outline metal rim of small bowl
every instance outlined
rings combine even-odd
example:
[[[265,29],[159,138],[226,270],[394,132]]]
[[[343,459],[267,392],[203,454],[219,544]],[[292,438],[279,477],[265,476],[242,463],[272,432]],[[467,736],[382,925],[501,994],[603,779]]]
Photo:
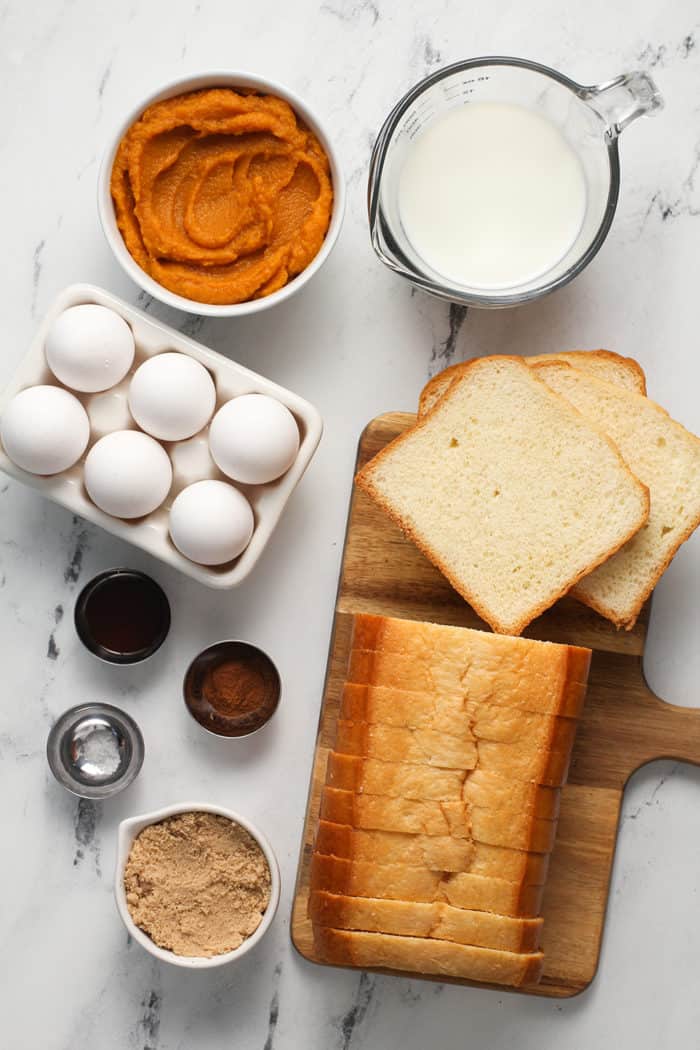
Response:
[[[379,259],[390,269],[426,292],[444,300],[466,306],[493,308],[517,306],[537,299],[569,283],[587,266],[599,251],[609,232],[618,202],[620,186],[619,152],[616,138],[608,137],[606,142],[610,171],[610,180],[608,196],[602,219],[595,236],[586,250],[576,263],[557,278],[529,291],[511,295],[486,296],[465,292],[446,284],[440,286],[416,272],[406,268],[386,253],[380,239],[381,208],[379,204],[381,180],[387,147],[404,112],[425,90],[449,76],[467,70],[485,66],[511,66],[531,70],[558,82],[580,97],[589,89],[556,70],[538,62],[506,56],[484,56],[453,63],[429,75],[404,94],[392,109],[381,127],[371,154],[368,179],[368,211],[372,246]]]
[[[115,666],[137,666],[147,661],[161,648],[169,633],[171,625],[171,610],[168,598],[160,584],[144,571],[123,567],[116,567],[100,572],[83,586],[76,600],[74,610],[74,625],[79,638],[83,645],[91,655],[102,662]],[[163,627],[151,645],[133,654],[113,652],[93,640],[90,634],[85,614],[85,608],[91,594],[104,580],[121,575],[130,576],[146,581],[161,593],[164,603],[165,614]]]
[[[196,654],[187,667],[183,680],[183,698],[186,710],[195,723],[205,732],[214,737],[221,740],[237,740],[250,738],[266,728],[273,719],[279,708],[282,695],[282,680],[277,666],[268,653],[259,646],[244,639],[221,639],[212,643]],[[233,734],[219,733],[202,723],[195,715],[191,709],[188,700],[187,686],[190,675],[197,664],[204,656],[220,646],[242,646],[260,653],[269,663],[275,673],[277,684],[277,695],[273,709],[264,721],[253,729],[246,732]],[[220,716],[224,722],[225,716]]]
[[[47,760],[51,771],[58,783],[75,796],[96,801],[107,799],[123,791],[134,781],[141,769],[145,755],[145,744],[140,728],[133,718],[123,710],[111,704],[96,701],[80,704],[68,709],[61,714],[52,727],[47,738],[46,749]],[[132,743],[131,760],[125,772],[121,778],[108,784],[96,785],[92,789],[74,779],[60,759],[60,741],[67,729],[76,724],[83,718],[102,714],[107,720],[120,723],[125,727]]]
[[[175,804],[125,819],[118,825],[114,888],[117,909],[127,931],[142,947],[157,959],[175,966],[188,969],[211,969],[242,959],[265,935],[271,926],[279,906],[281,891],[281,877],[278,860],[270,842],[257,826],[233,810],[215,804],[198,802],[186,802]],[[133,841],[144,828],[162,821],[169,817],[188,812],[199,812],[212,813],[230,820],[246,830],[256,842],[264,855],[270,872],[270,898],[266,909],[256,930],[237,948],[229,952],[213,956],[181,956],[160,947],[134,922],[128,908],[124,886],[124,872]]]
[[[97,200],[100,223],[106,240],[116,260],[128,277],[148,294],[165,304],[192,314],[215,317],[239,317],[261,312],[288,299],[308,282],[327,260],[337,242],[343,222],[346,204],[346,187],[338,154],[324,124],[305,102],[286,86],[272,79],[242,70],[219,69],[175,78],[150,93],[133,107],[111,135],[104,152],[97,180]],[[329,161],[334,196],[330,222],[323,242],[318,252],[305,269],[284,286],[270,295],[233,304],[209,304],[190,299],[170,291],[147,274],[131,256],[116,224],[110,189],[111,171],[121,138],[148,106],[178,94],[217,86],[249,88],[268,94],[276,95],[286,101],[318,137]]]

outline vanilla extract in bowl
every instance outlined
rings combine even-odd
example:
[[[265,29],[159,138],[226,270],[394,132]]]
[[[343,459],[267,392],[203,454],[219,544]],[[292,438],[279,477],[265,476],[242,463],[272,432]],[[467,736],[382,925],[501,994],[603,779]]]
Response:
[[[161,587],[147,575],[138,571],[120,568],[105,571],[88,583],[79,596],[75,610],[75,624],[79,637],[88,650],[104,661],[116,664],[132,664],[142,662],[158,650],[169,632],[171,616],[169,602]]]

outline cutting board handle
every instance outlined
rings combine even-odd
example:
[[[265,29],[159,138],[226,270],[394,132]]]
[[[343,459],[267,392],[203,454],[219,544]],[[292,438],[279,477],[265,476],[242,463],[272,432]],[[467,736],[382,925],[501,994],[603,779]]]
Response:
[[[700,709],[678,706],[664,701],[649,690],[644,703],[635,710],[635,716],[643,724],[637,726],[636,743],[634,750],[634,770],[647,763],[659,759],[667,759],[700,765]]]

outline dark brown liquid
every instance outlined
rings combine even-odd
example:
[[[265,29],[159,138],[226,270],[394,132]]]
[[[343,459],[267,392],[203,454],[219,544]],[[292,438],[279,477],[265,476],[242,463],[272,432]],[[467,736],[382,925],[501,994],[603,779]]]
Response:
[[[87,597],[84,609],[85,622],[91,639],[102,649],[119,654],[137,654],[150,649],[161,639],[169,621],[169,610],[163,594],[159,587],[150,579],[124,573],[109,576],[99,582]]]

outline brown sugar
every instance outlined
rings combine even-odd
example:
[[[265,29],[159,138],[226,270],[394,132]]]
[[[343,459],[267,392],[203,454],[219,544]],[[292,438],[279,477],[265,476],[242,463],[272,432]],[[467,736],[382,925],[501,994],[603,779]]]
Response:
[[[268,863],[259,845],[245,829],[225,817],[203,812],[187,812],[166,819],[143,829],[133,842],[125,867],[124,884],[128,908],[134,922],[160,947],[182,956],[210,957],[236,949],[256,930],[269,904],[271,879]]]

